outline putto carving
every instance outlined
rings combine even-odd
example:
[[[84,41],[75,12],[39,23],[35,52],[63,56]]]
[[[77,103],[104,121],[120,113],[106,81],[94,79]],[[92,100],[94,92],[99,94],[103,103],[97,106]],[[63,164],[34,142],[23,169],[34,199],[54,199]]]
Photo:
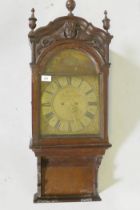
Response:
[[[68,21],[66,22],[64,28],[65,26],[64,32],[64,36],[67,38],[71,38],[71,39],[76,37],[77,35],[77,28],[78,30],[77,25],[75,22]]]

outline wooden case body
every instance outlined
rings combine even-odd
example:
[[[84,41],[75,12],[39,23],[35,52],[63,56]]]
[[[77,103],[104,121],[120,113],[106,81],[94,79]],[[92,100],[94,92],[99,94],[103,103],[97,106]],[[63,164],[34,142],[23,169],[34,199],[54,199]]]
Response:
[[[109,45],[112,37],[108,32],[93,26],[93,25],[82,18],[70,15],[72,16],[61,17],[48,24],[47,26],[34,30],[29,33],[29,37],[31,45],[32,55],[31,70],[32,68],[32,138],[30,146],[37,158],[38,166],[38,189],[33,200],[36,202],[48,202],[71,201],[89,201],[100,200],[97,181],[99,166],[107,148],[111,146],[108,140],[108,89],[109,59]],[[99,69],[100,82],[101,106],[102,113],[101,118],[101,134],[97,137],[93,135],[67,136],[49,136],[44,139],[41,138],[39,130],[40,118],[39,120],[40,100],[40,78],[46,62],[50,53],[60,49],[78,49],[86,53],[97,62]]]

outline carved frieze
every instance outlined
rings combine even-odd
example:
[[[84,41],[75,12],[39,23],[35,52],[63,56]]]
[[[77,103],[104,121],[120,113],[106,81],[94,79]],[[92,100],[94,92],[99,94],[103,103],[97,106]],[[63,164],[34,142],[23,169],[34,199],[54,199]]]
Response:
[[[110,43],[113,36],[110,35],[108,31],[110,27],[110,20],[107,16],[107,11],[104,12],[103,26],[104,30],[101,29],[94,26],[90,23],[88,23],[85,19],[78,17],[74,16],[73,13],[72,13],[76,5],[74,0],[68,0],[66,4],[66,6],[69,11],[69,12],[68,16],[58,18],[48,24],[47,26],[34,30],[36,26],[36,22],[37,20],[35,16],[35,11],[33,8],[31,11],[32,13],[30,18],[29,19],[29,25],[31,29],[29,36],[33,51],[34,51],[32,57],[32,64],[35,64],[45,49],[57,41],[61,42],[65,41],[69,39],[75,39],[80,41],[84,41],[88,44],[86,45],[97,50],[104,60],[106,64],[107,62],[108,64],[108,56],[105,56],[106,52],[106,50],[109,46]]]
[[[48,25],[48,26],[40,28],[39,30],[33,31],[32,31],[31,35],[29,32],[29,37],[32,44],[32,40],[34,40],[35,48],[35,62],[38,62],[37,61],[45,49],[52,44],[57,41],[64,41],[70,39],[74,39],[82,41],[86,41],[87,45],[91,47],[96,49],[102,56],[105,61],[105,49],[107,44],[108,46],[110,42],[112,38],[112,37],[108,32],[107,34],[104,30],[94,27],[92,24],[81,18],[73,16],[68,16],[66,17],[62,17],[55,20]]]

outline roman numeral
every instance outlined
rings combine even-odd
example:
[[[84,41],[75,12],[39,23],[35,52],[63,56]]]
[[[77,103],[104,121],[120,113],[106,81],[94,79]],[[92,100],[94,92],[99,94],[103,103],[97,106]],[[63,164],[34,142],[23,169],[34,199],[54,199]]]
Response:
[[[87,117],[90,119],[93,119],[94,118],[94,114],[90,112],[87,111],[85,115]]]
[[[68,131],[71,132],[72,132],[71,122],[68,122]]]
[[[97,102],[88,102],[88,105],[91,106],[97,106]]]
[[[71,85],[71,77],[67,77],[67,84],[70,85]]]
[[[93,92],[93,89],[90,90],[85,93],[87,95],[88,95]]]
[[[49,121],[54,115],[54,113],[52,112],[50,112],[46,114],[45,116]]]
[[[54,81],[58,87],[58,88],[62,88],[62,87],[58,80],[54,80]]]
[[[49,102],[45,103],[43,103],[42,106],[50,107],[51,105],[51,103]]]
[[[58,129],[59,129],[61,125],[61,121],[59,120],[58,120],[55,125],[55,128]]]
[[[52,91],[45,90],[45,92],[51,95],[55,94],[51,92]]]
[[[84,130],[85,127],[84,124],[80,121],[80,124]]]
[[[80,88],[83,82],[83,81],[82,79],[78,87]]]

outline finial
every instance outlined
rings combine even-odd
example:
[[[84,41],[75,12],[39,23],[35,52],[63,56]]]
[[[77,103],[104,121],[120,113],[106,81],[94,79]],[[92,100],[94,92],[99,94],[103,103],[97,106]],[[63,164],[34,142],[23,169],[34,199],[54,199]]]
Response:
[[[107,14],[108,14],[106,10],[104,12],[105,17],[102,22],[103,22],[103,27],[108,33],[108,31],[110,27],[110,20],[107,16]]]
[[[36,9],[32,8],[31,13],[31,17],[29,19],[29,26],[32,31],[34,30],[36,26],[36,22],[37,20],[35,16],[35,10]]]
[[[72,13],[75,8],[76,4],[74,0],[67,0],[66,5],[67,9],[69,10],[69,14],[70,16],[74,14]]]

